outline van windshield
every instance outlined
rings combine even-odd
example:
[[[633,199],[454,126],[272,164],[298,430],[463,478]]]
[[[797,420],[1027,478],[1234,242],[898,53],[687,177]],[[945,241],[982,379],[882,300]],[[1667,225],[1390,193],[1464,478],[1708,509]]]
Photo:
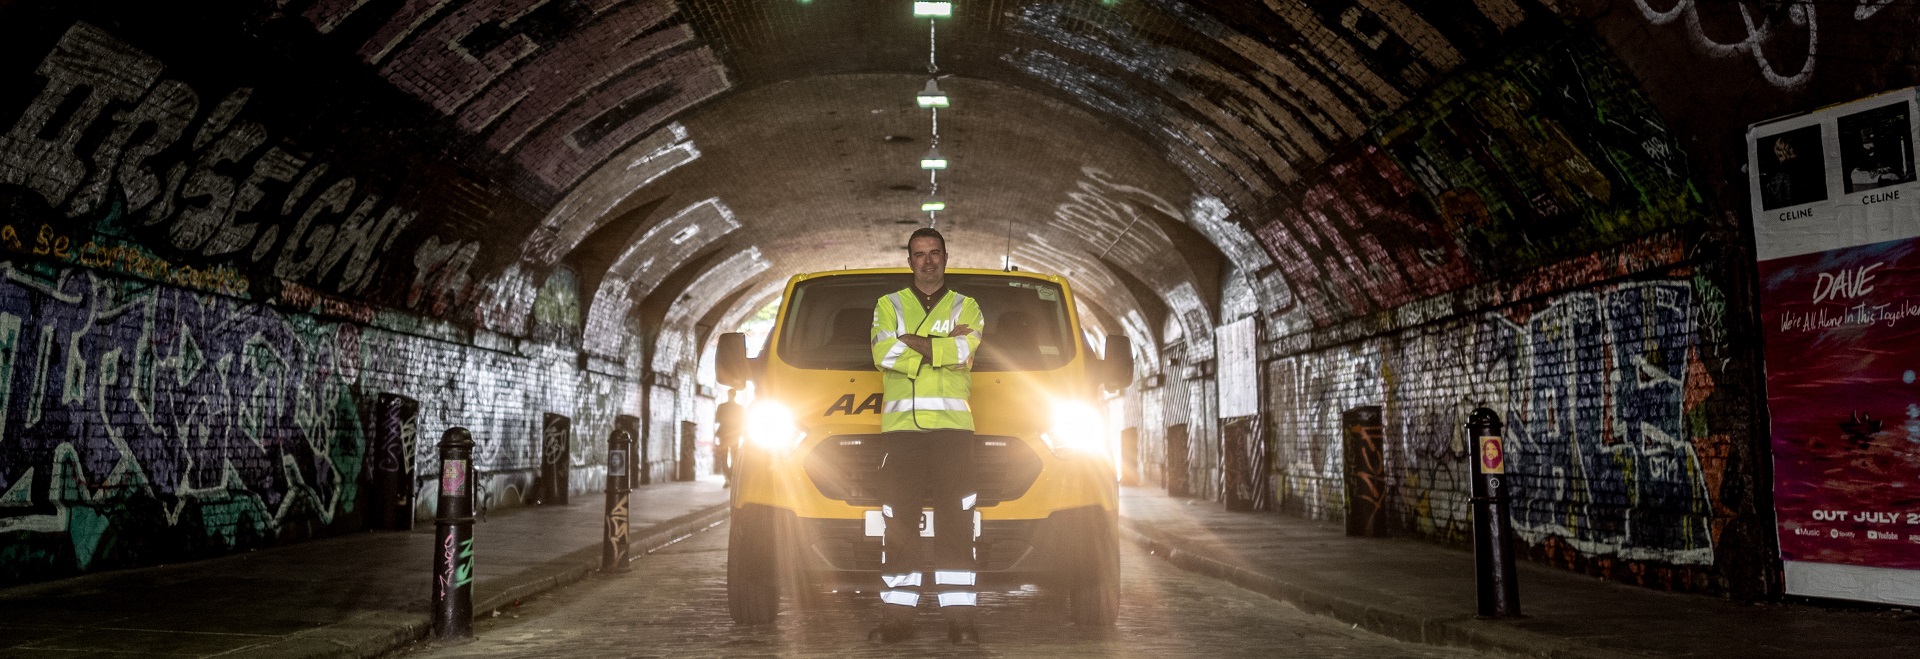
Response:
[[[1027,278],[992,275],[949,274],[945,279],[950,289],[976,299],[987,325],[979,354],[975,357],[974,371],[1017,371],[1048,370],[1061,367],[1075,357],[1077,341],[1072,338],[1061,288],[1055,283]],[[824,277],[798,283],[782,320],[778,346],[781,359],[794,367],[810,369],[873,370],[869,334],[878,298],[911,285],[911,277],[905,273]]]

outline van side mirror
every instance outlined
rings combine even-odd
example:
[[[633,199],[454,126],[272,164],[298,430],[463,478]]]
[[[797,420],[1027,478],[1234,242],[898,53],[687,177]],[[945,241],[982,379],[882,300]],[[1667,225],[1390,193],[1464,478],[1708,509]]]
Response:
[[[718,339],[715,365],[716,381],[720,384],[736,390],[744,387],[749,377],[749,366],[746,351],[745,334],[736,332],[722,334]]]
[[[1130,385],[1134,377],[1134,363],[1130,339],[1123,335],[1108,335],[1106,339],[1101,381],[1102,387],[1110,391],[1118,391]]]

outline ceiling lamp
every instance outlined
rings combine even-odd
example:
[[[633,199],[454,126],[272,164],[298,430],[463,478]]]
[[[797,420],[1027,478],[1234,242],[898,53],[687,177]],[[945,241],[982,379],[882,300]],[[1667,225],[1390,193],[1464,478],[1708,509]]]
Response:
[[[949,108],[949,99],[946,93],[939,88],[935,80],[930,79],[927,83],[926,87],[917,94],[917,103],[920,108]]]
[[[952,2],[914,2],[914,13],[916,17],[939,18],[952,17]]]
[[[933,147],[921,158],[921,168],[927,170],[943,170],[947,168],[948,164],[946,157],[942,155],[937,151],[937,147]]]
[[[942,211],[946,209],[946,204],[942,198],[930,196],[923,201],[920,207],[921,212],[931,212]]]

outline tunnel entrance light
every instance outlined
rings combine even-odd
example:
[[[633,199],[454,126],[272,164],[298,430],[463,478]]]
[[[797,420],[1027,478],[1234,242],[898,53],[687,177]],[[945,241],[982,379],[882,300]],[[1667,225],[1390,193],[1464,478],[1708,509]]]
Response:
[[[952,17],[952,2],[914,2],[914,13],[915,17],[938,18]]]
[[[917,103],[920,108],[949,108],[949,99],[947,94],[937,86],[936,81],[930,79],[923,90],[917,94]]]
[[[947,168],[948,164],[946,157],[940,154],[936,147],[931,149],[921,158],[921,168],[927,170],[943,170]]]

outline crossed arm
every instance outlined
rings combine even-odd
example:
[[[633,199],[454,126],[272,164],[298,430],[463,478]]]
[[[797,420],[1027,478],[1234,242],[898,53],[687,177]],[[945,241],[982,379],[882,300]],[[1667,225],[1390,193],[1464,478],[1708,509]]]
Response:
[[[898,331],[899,323],[893,308],[884,298],[876,307],[873,325],[870,332],[873,358],[876,367],[901,373],[915,379],[924,364],[938,368],[970,368],[973,355],[980,343],[979,312],[969,303],[954,330],[944,337],[933,337]]]
[[[933,354],[932,337],[909,334],[898,337],[899,341],[920,355],[923,360],[931,359]],[[963,337],[972,334],[973,330],[964,323],[956,327],[954,331],[949,334],[949,338]]]

